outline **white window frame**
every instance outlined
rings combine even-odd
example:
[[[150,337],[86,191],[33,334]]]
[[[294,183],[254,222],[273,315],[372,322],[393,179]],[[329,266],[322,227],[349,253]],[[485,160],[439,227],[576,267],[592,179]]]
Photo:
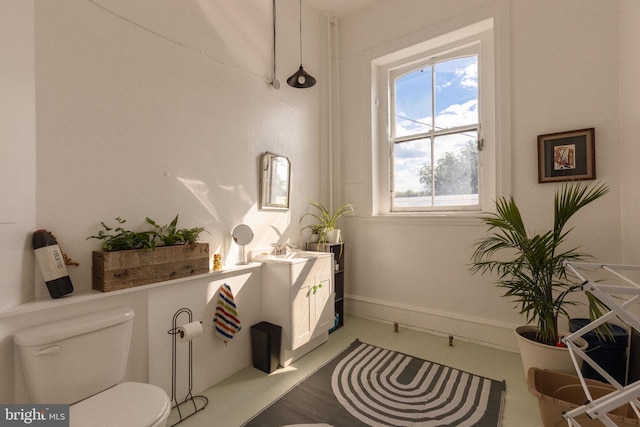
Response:
[[[386,137],[388,138],[387,145],[389,152],[389,210],[394,213],[403,212],[415,213],[419,212],[476,211],[480,208],[480,204],[453,206],[449,205],[443,206],[396,207],[392,207],[394,196],[392,189],[394,180],[393,167],[395,148],[395,143],[405,140],[412,140],[425,138],[429,139],[450,134],[460,133],[462,131],[477,131],[479,142],[481,137],[480,124],[482,120],[482,105],[478,106],[479,117],[477,123],[456,128],[450,128],[439,130],[434,129],[428,132],[402,137],[395,135],[396,110],[395,112],[394,83],[397,78],[421,68],[433,67],[437,64],[458,58],[475,55],[480,62],[481,54],[480,43],[477,41],[470,44],[465,44],[448,51],[441,51],[436,55],[428,55],[420,61],[401,61],[384,68],[387,72],[388,98],[387,102],[389,111],[387,127],[389,131]]]
[[[502,143],[501,136],[508,129],[509,121],[501,118],[499,114],[504,108],[505,101],[508,97],[508,90],[500,93],[497,83],[498,73],[504,75],[505,66],[501,64],[505,55],[497,48],[495,18],[489,17],[453,30],[443,31],[439,35],[433,34],[424,41],[409,43],[373,58],[371,62],[372,116],[371,187],[371,213],[373,217],[398,217],[409,216],[432,217],[463,217],[476,216],[479,211],[493,211],[494,201],[508,189],[509,166],[503,167],[497,160],[509,153],[509,146]],[[391,211],[391,163],[389,142],[390,122],[389,99],[390,71],[406,64],[418,63],[439,53],[455,51],[476,44],[479,49],[479,90],[480,132],[478,138],[483,147],[479,154],[478,178],[479,182],[479,205],[472,210],[467,210],[456,207],[438,208],[416,211]],[[503,80],[508,83],[508,77]]]

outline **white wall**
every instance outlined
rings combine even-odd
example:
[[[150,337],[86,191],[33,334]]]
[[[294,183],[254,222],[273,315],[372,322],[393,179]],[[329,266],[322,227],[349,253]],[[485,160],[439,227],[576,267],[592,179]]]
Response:
[[[148,0],[88,0],[40,1],[10,0],[0,2],[0,66],[2,77],[0,103],[1,120],[0,193],[3,200],[0,211],[0,223],[0,289],[0,377],[11,379],[14,365],[12,334],[17,329],[115,305],[132,305],[138,316],[128,378],[135,380],[158,378],[158,371],[149,372],[149,348],[170,357],[165,344],[158,344],[151,329],[156,323],[147,321],[147,310],[153,307],[153,319],[165,319],[169,324],[177,306],[194,306],[185,287],[184,297],[133,292],[79,304],[53,302],[27,314],[14,306],[50,298],[34,260],[30,238],[34,228],[52,229],[65,252],[81,266],[68,268],[78,298],[91,290],[91,251],[99,249],[99,241],[85,239],[100,230],[100,220],[115,226],[115,217],[124,217],[130,229],[143,228],[145,216],[166,225],[179,213],[181,227],[204,226],[210,232],[201,239],[211,245],[211,254],[221,251],[228,265],[237,262],[240,249],[230,241],[232,227],[243,222],[252,227],[256,237],[247,250],[277,242],[303,243],[298,220],[306,210],[310,199],[318,199],[327,186],[321,178],[321,163],[327,164],[327,109],[322,102],[328,90],[324,60],[326,56],[326,20],[318,11],[304,7],[304,67],[319,80],[315,87],[299,91],[286,85],[286,78],[300,66],[297,0],[278,0],[278,48],[277,67],[280,90],[272,88],[272,26],[271,1],[233,2],[184,2]],[[284,212],[258,210],[259,157],[268,150],[289,157],[292,164],[291,211]],[[259,320],[259,289],[247,294],[242,345],[217,357],[249,366],[249,326]],[[24,396],[24,390],[9,380],[0,382],[0,401],[10,402]],[[234,367],[214,373],[209,366],[200,389],[233,373]],[[209,305],[199,308],[199,313],[211,318]],[[161,325],[163,339],[168,325]]]
[[[251,326],[265,320],[261,314],[262,292],[262,271],[259,267],[236,274],[231,274],[212,280],[196,280],[176,286],[162,286],[148,293],[148,375],[147,381],[161,387],[171,396],[172,390],[172,357],[172,337],[167,332],[172,326],[172,318],[166,316],[167,313],[175,313],[182,308],[187,307],[193,312],[193,320],[202,322],[203,332],[201,336],[192,342],[193,384],[193,393],[199,393],[234,373],[252,365]],[[224,282],[231,288],[238,311],[241,327],[233,339],[226,343],[214,334],[213,320],[218,301],[218,290]],[[183,400],[188,389],[188,343],[178,340],[176,344],[176,396],[179,401]],[[184,324],[189,317],[185,314],[180,314],[176,319],[178,325]]]
[[[115,225],[114,217],[124,217],[132,228],[141,227],[146,216],[166,225],[176,214],[180,214],[179,227],[205,226],[210,233],[202,239],[210,243],[212,253],[221,249],[233,264],[237,259],[237,248],[230,246],[229,232],[238,223],[248,223],[256,233],[255,245],[301,240],[297,222],[311,197],[317,197],[320,188],[319,167],[314,160],[321,156],[319,97],[326,83],[320,65],[322,17],[309,13],[305,15],[305,60],[308,71],[317,75],[318,85],[305,91],[289,87],[283,82],[299,65],[297,11],[292,0],[278,7],[278,65],[281,90],[276,90],[267,83],[272,73],[272,36],[271,3],[175,2],[101,0],[102,4],[140,25],[135,25],[85,0],[36,3],[36,55],[38,159],[37,226],[55,230],[64,251],[82,264],[70,274],[77,289],[90,288],[90,252],[98,248],[98,241],[85,239],[99,230],[100,220]],[[287,213],[258,211],[258,157],[267,150],[290,157],[292,164],[292,209]],[[166,39],[140,27],[162,34]]]
[[[622,0],[619,7],[620,53],[620,76],[619,89],[620,97],[619,116],[621,151],[619,162],[622,172],[621,187],[624,195],[622,202],[623,246],[624,254],[624,263],[637,264],[640,257],[640,215],[640,187],[637,183],[640,166],[640,144],[638,144],[638,135],[640,135],[640,87],[637,83],[637,77],[640,73],[640,44],[640,3],[632,0]]]
[[[2,77],[0,81],[0,130],[0,208],[0,264],[2,273],[0,277],[0,287],[2,294],[0,301],[0,310],[16,305],[25,300],[33,291],[22,286],[21,283],[32,283],[34,279],[33,266],[34,261],[30,237],[35,225],[35,165],[36,159],[34,53],[34,33],[33,0],[8,0],[0,2],[0,66]]]
[[[511,157],[499,159],[503,164],[510,163],[511,175],[505,185],[518,202],[532,231],[551,226],[554,185],[537,183],[537,135],[559,131],[596,127],[597,177],[611,186],[612,190],[604,199],[589,207],[574,221],[573,241],[598,259],[608,262],[622,262],[618,114],[618,14],[616,3],[602,0],[589,3],[589,8],[572,1],[436,1],[426,2],[405,0],[401,2],[379,2],[368,10],[341,23],[341,108],[342,120],[341,149],[342,165],[341,182],[345,199],[360,206],[360,216],[345,221],[347,251],[347,311],[421,327],[515,349],[512,326],[525,322],[512,308],[512,302],[502,298],[489,277],[469,276],[468,268],[473,242],[485,233],[484,227],[470,221],[424,221],[417,219],[373,219],[366,216],[370,171],[365,161],[370,154],[370,86],[361,80],[367,71],[372,55],[389,45],[397,45],[450,22],[482,15],[485,9],[498,9],[509,22],[497,20],[497,25],[508,33],[498,35],[510,78],[497,81],[501,91],[511,91],[511,102],[502,118],[510,122],[511,134],[505,135],[503,143],[511,144]]]

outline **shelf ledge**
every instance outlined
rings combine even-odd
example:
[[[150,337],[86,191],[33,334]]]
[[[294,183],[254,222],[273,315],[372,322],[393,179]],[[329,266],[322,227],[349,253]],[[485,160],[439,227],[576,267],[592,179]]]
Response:
[[[249,264],[224,267],[222,270],[209,272],[204,274],[195,275],[172,280],[165,281],[108,292],[103,292],[95,290],[79,291],[65,297],[56,299],[48,298],[44,298],[35,300],[13,307],[0,311],[0,319],[27,314],[43,310],[81,303],[89,301],[121,295],[134,292],[147,291],[151,289],[206,278],[214,280],[221,276],[239,273],[262,267],[260,263],[249,263]]]

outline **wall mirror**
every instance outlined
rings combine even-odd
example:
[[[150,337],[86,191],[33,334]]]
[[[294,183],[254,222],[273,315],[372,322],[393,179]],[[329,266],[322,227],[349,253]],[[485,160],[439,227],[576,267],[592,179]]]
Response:
[[[285,210],[289,210],[290,186],[290,162],[288,158],[267,151],[262,157],[261,164],[261,209]]]

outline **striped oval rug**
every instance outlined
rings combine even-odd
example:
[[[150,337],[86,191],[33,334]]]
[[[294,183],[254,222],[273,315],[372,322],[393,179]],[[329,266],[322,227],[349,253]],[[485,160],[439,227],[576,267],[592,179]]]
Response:
[[[359,342],[341,361],[332,372],[332,390],[338,401],[353,417],[368,425],[399,426],[477,426],[486,417],[492,392],[494,381],[449,367],[426,361],[393,351]]]
[[[400,426],[431,427],[439,426],[474,427],[497,427],[501,425],[505,388],[504,382],[494,380],[397,352],[367,344],[356,340],[344,351],[308,377],[244,425],[250,427],[312,427]]]

